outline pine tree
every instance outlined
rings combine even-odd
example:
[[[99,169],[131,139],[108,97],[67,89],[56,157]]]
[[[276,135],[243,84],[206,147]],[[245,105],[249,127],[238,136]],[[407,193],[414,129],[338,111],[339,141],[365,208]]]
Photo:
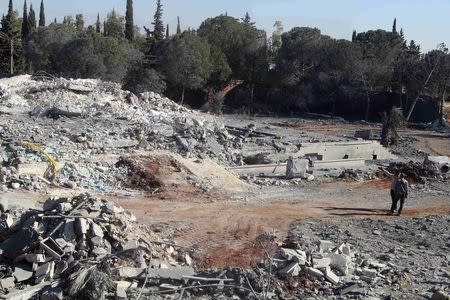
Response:
[[[356,30],[354,30],[352,36],[352,42],[356,42],[357,34]]]
[[[82,33],[84,31],[84,27],[85,23],[84,22],[84,18],[83,14],[78,14],[76,15],[75,26],[77,33]]]
[[[392,32],[395,33],[397,33],[397,20],[395,17],[393,24]]]
[[[177,36],[179,34],[181,34],[181,27],[180,22],[180,18],[178,15],[177,20],[177,28],[176,32]]]
[[[32,4],[30,4],[30,11],[28,17],[29,28],[29,32],[32,33],[36,28],[37,24],[35,11],[34,10]]]
[[[132,41],[134,38],[134,27],[133,8],[133,1],[131,0],[127,0],[126,17],[125,16],[126,21],[125,26],[125,38],[130,41]]]
[[[29,35],[30,31],[29,26],[28,16],[27,1],[25,0],[24,3],[23,11],[22,28],[21,30],[22,34],[22,39],[26,39]]]
[[[43,0],[41,0],[40,8],[39,21],[39,27],[44,27],[46,23],[45,18],[44,4]]]
[[[244,17],[245,18],[240,19],[242,20],[244,24],[252,26],[254,26],[255,23],[253,22],[251,22],[251,18],[248,12],[247,11]]]
[[[98,13],[97,17],[96,26],[96,33],[100,34],[101,32],[101,25],[99,13]]]
[[[57,24],[57,18],[55,16],[54,23],[55,24]]]
[[[156,42],[161,41],[164,39],[164,33],[165,29],[163,24],[162,17],[163,10],[162,7],[161,0],[157,0],[157,8],[154,17],[154,21],[152,24],[154,25],[153,36],[153,37]]]
[[[169,39],[170,35],[169,28],[169,24],[167,24],[166,29],[166,34],[165,38],[168,39]]]

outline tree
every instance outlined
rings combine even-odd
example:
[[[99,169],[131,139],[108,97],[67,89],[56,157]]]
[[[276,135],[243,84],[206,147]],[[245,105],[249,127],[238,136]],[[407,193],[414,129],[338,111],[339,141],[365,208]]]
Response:
[[[138,94],[151,91],[156,93],[161,94],[166,90],[166,84],[163,79],[162,75],[155,70],[146,68],[142,63],[139,63],[134,66],[128,70],[127,74],[124,80],[123,88],[132,92]]]
[[[14,1],[10,0],[8,7],[8,14],[2,18],[1,23],[1,31],[4,35],[0,36],[0,46],[2,49],[6,49],[6,55],[0,55],[0,63],[3,70],[7,70],[11,73],[14,73],[16,71],[20,71],[24,68],[24,64],[22,46],[22,22],[18,17],[18,13],[14,10],[13,6],[13,2]]]
[[[62,24],[69,27],[73,27],[74,25],[73,17],[71,16],[64,16]]]
[[[247,11],[244,17],[244,18],[241,19],[243,23],[250,26],[254,26],[255,23],[251,21],[251,18],[248,12]]]
[[[28,18],[29,25],[29,29],[30,33],[34,31],[37,27],[36,15],[34,10],[32,4],[30,4],[30,10]]]
[[[393,22],[392,34],[393,33],[397,33],[397,19],[395,18]]]
[[[355,29],[352,34],[352,42],[356,42],[357,35],[357,31]]]
[[[370,31],[358,34],[356,38],[356,43],[360,46],[362,53],[362,59],[357,69],[354,79],[359,82],[363,86],[367,101],[366,104],[366,114],[365,118],[368,122],[371,111],[371,94],[376,91],[385,91],[390,90],[394,77],[394,69],[397,58],[402,51],[404,43],[403,39],[396,33],[379,30],[374,31]]]
[[[211,74],[213,66],[211,60],[211,48],[207,41],[194,33],[186,31],[180,35],[177,35],[169,41],[163,59],[163,64],[165,73],[169,81],[176,86],[181,87],[181,95],[180,100],[183,104],[186,89],[198,89],[207,81]]]
[[[134,26],[133,7],[133,1],[131,0],[127,0],[126,14],[125,21],[125,38],[130,41],[133,41],[134,37]]]
[[[23,10],[22,25],[22,29],[21,31],[22,35],[22,39],[25,40],[28,36],[30,32],[30,28],[29,27],[30,25],[28,20],[28,16],[27,1],[25,0],[24,3]]]
[[[226,55],[229,65],[233,72],[233,79],[248,79],[249,70],[254,67],[248,64],[248,59],[256,53],[261,50],[260,47],[265,46],[265,37],[261,31],[246,24],[242,23],[237,19],[232,17],[222,15],[217,17],[208,19],[203,22],[198,30],[198,35],[208,40],[210,44],[219,48]]]
[[[283,25],[281,21],[276,21],[273,27],[275,28],[275,30],[272,34],[272,48],[271,50],[273,59],[277,56],[278,52],[282,45],[282,35],[284,31],[284,29]]]
[[[182,33],[181,31],[180,18],[178,15],[177,20],[177,25],[176,34],[180,34]]]
[[[170,37],[169,24],[167,24],[166,29],[166,36],[165,34],[166,39],[169,39]]]
[[[163,10],[162,7],[161,0],[157,0],[157,7],[156,11],[154,15],[154,20],[152,23],[153,27],[154,25],[153,35],[153,39],[157,42],[164,40],[164,34],[165,28],[162,19]]]
[[[49,26],[41,28],[31,35],[26,49],[27,57],[33,64],[35,69],[62,76],[76,78],[99,78],[109,81],[122,82],[130,67],[138,61],[142,59],[142,54],[138,51],[126,40],[94,34],[78,35],[75,27],[61,24],[53,24]]]
[[[39,21],[39,27],[42,27],[46,25],[45,15],[44,6],[44,2],[45,1],[41,0],[40,8]]]
[[[80,34],[84,32],[84,28],[85,24],[84,22],[84,18],[83,14],[77,14],[75,18],[75,27],[78,34]]]
[[[101,33],[101,23],[99,14],[99,12],[97,16],[96,27],[96,33],[99,34]]]
[[[118,38],[123,38],[125,29],[124,22],[124,18],[120,16],[118,16],[114,9],[112,12],[108,14],[107,18],[104,25],[104,32],[105,36],[113,37]]]
[[[403,114],[401,108],[393,107],[386,115],[385,111],[383,118],[383,123],[381,137],[381,144],[386,147],[392,146],[397,144],[399,139],[398,128],[404,124],[404,119]]]

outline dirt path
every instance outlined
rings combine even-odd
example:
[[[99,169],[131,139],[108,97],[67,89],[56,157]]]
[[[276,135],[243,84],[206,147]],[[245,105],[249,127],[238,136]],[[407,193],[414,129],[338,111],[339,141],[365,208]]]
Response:
[[[173,230],[173,238],[179,245],[197,248],[196,255],[204,267],[249,266],[259,253],[252,245],[258,235],[275,230],[282,240],[293,222],[311,218],[317,219],[330,218],[393,218],[386,215],[390,202],[387,193],[389,186],[389,181],[374,181],[369,183],[339,182],[294,189],[282,190],[270,187],[264,188],[261,193],[247,196],[247,201],[235,201],[215,195],[192,195],[188,197],[184,194],[182,199],[158,199],[154,197],[130,198],[118,198],[119,204],[135,213],[141,220],[149,224],[156,224],[164,230]],[[450,203],[446,196],[425,196],[417,193],[413,193],[402,216],[420,216],[444,214],[450,214]]]

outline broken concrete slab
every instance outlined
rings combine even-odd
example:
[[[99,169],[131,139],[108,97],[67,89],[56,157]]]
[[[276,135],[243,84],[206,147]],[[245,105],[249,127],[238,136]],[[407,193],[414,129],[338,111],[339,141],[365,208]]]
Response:
[[[53,279],[55,263],[52,261],[53,262],[49,262],[42,265],[37,268],[34,275],[38,283],[43,281],[46,279]]]
[[[75,232],[79,238],[80,238],[86,235],[89,229],[89,224],[87,219],[83,218],[77,218],[75,221]]]
[[[90,230],[91,236],[96,237],[103,238],[104,234],[103,229],[97,224],[93,222],[92,222],[90,226]]]
[[[351,262],[351,258],[348,256],[343,254],[329,253],[326,255],[331,259],[330,266],[340,271],[342,274],[347,275],[349,271],[349,269]]]
[[[14,277],[8,277],[0,279],[0,288],[5,290],[9,290],[15,287],[15,281]]]
[[[292,157],[290,157],[287,162],[286,169],[286,179],[303,178],[307,178],[307,172],[309,169],[309,160],[307,159],[295,159]]]
[[[324,240],[320,240],[319,243],[319,247],[322,252],[330,252],[334,247],[334,243],[330,241]]]
[[[31,263],[44,263],[46,261],[45,256],[44,254],[36,254],[30,253],[32,254],[26,254],[25,256],[25,260]]]
[[[57,288],[47,287],[48,288],[44,288],[44,290],[40,296],[40,299],[38,300],[62,300],[64,299],[63,295],[63,291],[61,288]]]
[[[30,265],[25,264],[17,263],[14,268],[14,270],[13,275],[17,282],[21,282],[29,280],[33,275],[32,266]]]
[[[126,289],[119,287],[117,287],[116,290],[115,295],[115,299],[118,300],[127,300],[128,298],[126,291]]]
[[[314,268],[308,267],[305,270],[306,273],[316,278],[317,279],[322,280],[324,278],[324,274],[319,270]]]
[[[184,276],[191,276],[195,274],[193,268],[189,267],[181,267],[166,269],[155,269],[141,268],[123,267],[118,269],[118,273],[119,277],[123,278],[127,278],[144,279],[147,275],[148,271],[148,278],[155,279],[161,279],[182,280]]]
[[[320,259],[318,258],[314,258],[313,261],[313,268],[318,269],[324,269],[328,268],[331,262],[331,258],[327,257],[325,257]]]
[[[64,226],[63,235],[64,239],[68,241],[71,241],[76,239],[75,228],[75,220],[73,219],[66,219],[65,222]]]
[[[326,267],[324,274],[326,279],[333,284],[338,284],[340,282],[340,278],[328,267],[327,269]]]
[[[123,281],[115,281],[117,288],[119,288],[127,290],[132,289],[136,289],[138,287],[138,283],[137,282]]]
[[[278,270],[278,274],[286,276],[287,275],[294,276],[298,276],[301,270],[301,268],[297,262],[292,262],[287,265],[287,266],[280,270]]]
[[[7,239],[0,244],[0,250],[3,256],[8,258],[13,259],[17,257],[26,252],[29,247],[33,246],[34,242],[39,238],[39,234],[34,230],[30,228],[24,228],[19,231],[12,236]]]

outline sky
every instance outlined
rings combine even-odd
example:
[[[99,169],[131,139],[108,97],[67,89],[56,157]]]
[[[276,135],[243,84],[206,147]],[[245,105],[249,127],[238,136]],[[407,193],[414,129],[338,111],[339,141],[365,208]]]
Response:
[[[274,30],[273,26],[276,20],[282,21],[286,31],[297,26],[317,27],[325,34],[335,38],[350,39],[353,31],[361,32],[373,29],[380,29],[391,30],[394,18],[397,18],[397,29],[403,28],[407,39],[413,39],[421,45],[423,51],[434,49],[438,44],[443,42],[450,46],[450,20],[448,16],[450,12],[450,0],[225,0],[162,0],[164,7],[164,22],[169,25],[173,32],[176,27],[176,17],[180,16],[183,30],[189,27],[196,29],[206,19],[226,12],[228,15],[241,18],[248,11],[256,25],[271,34]],[[47,22],[51,21],[56,17],[60,23],[64,15],[83,14],[87,24],[94,24],[98,12],[102,18],[114,8],[119,14],[125,15],[126,0],[44,0]],[[134,0],[135,23],[140,26],[149,27],[155,10],[156,0]],[[5,14],[7,10],[8,0],[0,0],[0,14]],[[14,8],[21,13],[23,6],[23,0],[13,0]],[[38,15],[40,0],[28,0],[28,6],[31,1]]]

